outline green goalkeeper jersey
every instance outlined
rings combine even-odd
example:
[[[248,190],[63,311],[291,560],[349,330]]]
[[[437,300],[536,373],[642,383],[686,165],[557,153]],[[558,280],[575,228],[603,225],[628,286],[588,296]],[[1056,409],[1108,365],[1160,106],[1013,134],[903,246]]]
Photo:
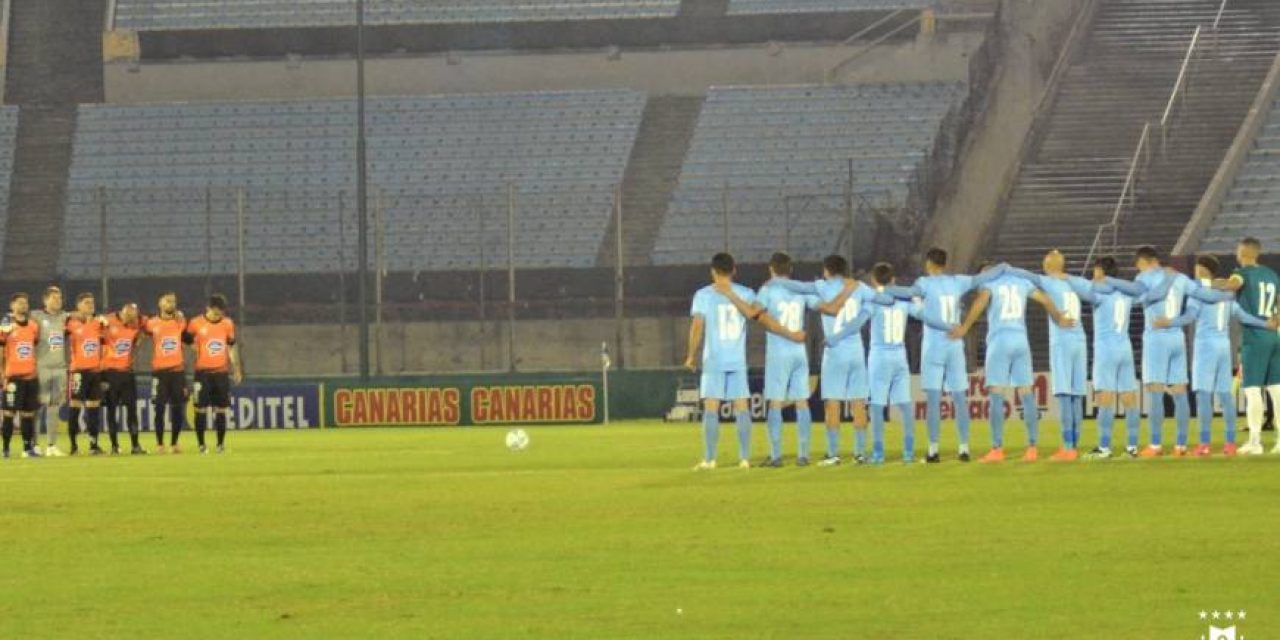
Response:
[[[1272,268],[1260,265],[1239,267],[1233,274],[1232,278],[1240,280],[1242,285],[1237,294],[1237,301],[1246,312],[1268,319],[1277,313],[1277,293],[1280,289],[1280,278]],[[1275,331],[1245,327],[1246,335],[1259,335],[1267,333],[1275,334]]]

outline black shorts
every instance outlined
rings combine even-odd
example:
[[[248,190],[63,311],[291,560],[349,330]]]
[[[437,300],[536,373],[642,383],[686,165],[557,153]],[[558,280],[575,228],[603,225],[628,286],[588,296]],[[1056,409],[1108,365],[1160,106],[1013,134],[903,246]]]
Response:
[[[12,378],[7,381],[4,391],[4,409],[8,411],[23,412],[33,412],[38,410],[40,406],[40,399],[39,395],[40,387],[38,378],[21,379],[17,378]]]
[[[109,407],[136,405],[138,397],[136,377],[133,372],[107,370],[103,372],[102,379],[106,387],[104,396],[105,402]]]
[[[158,405],[181,406],[185,405],[187,397],[185,371],[158,371],[152,373],[152,403]]]
[[[202,372],[196,371],[194,378],[193,392],[195,396],[195,407],[199,409],[210,408],[221,409],[230,407],[230,389],[231,385],[230,374],[223,372]]]
[[[70,375],[68,386],[70,401],[95,402],[102,400],[102,373],[95,371],[83,371],[79,372],[73,371]]]

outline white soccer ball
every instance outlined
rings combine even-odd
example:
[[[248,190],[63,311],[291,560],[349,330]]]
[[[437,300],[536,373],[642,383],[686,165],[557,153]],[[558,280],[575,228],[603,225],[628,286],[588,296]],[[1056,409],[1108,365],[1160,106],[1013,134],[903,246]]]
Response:
[[[529,446],[530,441],[528,433],[522,429],[513,429],[506,434],[505,441],[507,447],[513,451],[521,451],[525,449]]]

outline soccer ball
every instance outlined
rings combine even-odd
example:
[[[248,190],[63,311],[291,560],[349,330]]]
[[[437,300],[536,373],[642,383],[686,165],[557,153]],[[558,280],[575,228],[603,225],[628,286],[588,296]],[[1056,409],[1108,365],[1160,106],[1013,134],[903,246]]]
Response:
[[[507,447],[513,451],[522,451],[528,447],[530,440],[527,432],[522,429],[513,429],[506,434],[505,441]]]

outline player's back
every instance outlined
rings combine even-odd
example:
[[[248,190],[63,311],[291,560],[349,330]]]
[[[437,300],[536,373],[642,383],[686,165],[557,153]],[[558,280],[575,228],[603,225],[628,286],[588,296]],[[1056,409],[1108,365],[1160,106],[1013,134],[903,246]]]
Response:
[[[1174,279],[1163,300],[1148,304],[1143,308],[1144,322],[1144,333],[1155,334],[1167,334],[1184,333],[1181,327],[1156,327],[1154,323],[1157,319],[1178,317],[1182,314],[1187,292],[1194,283],[1182,273],[1172,273],[1164,269],[1155,268],[1138,274],[1136,281],[1146,286],[1148,291],[1163,287],[1166,278]]]
[[[1068,277],[1054,277],[1047,275],[1040,275],[1038,285],[1045,293],[1063,315],[1076,321],[1073,327],[1065,328],[1050,318],[1048,323],[1049,329],[1050,342],[1054,343],[1064,340],[1084,340],[1086,335],[1081,320],[1082,316],[1080,299]]]
[[[1035,289],[1034,285],[1020,277],[1004,275],[984,285],[984,289],[990,292],[991,298],[986,313],[988,328],[988,336],[1007,334],[1020,334],[1025,336],[1027,332],[1025,319],[1027,299]]]
[[[783,326],[792,331],[801,331],[804,327],[806,310],[816,308],[818,301],[816,297],[795,293],[771,280],[762,286],[757,296],[757,303],[765,308],[766,312]],[[777,358],[783,358],[806,355],[805,344],[793,341],[769,331],[766,338],[766,358],[770,360]]]
[[[872,351],[881,352],[901,352],[905,357],[905,338],[908,318],[910,314],[912,303],[904,300],[896,300],[891,306],[875,305],[871,322],[870,347]]]
[[[1275,271],[1265,265],[1251,265],[1239,268],[1232,274],[1240,278],[1242,285],[1237,294],[1237,300],[1241,307],[1247,312],[1263,318],[1271,318],[1280,308],[1277,304],[1277,292],[1280,292],[1280,278]],[[1268,333],[1265,329],[1246,327],[1247,332]]]
[[[747,319],[730,300],[708,285],[695,293],[692,311],[694,315],[701,315],[704,320],[703,369],[709,371],[738,371],[746,369]],[[755,293],[749,289],[736,283],[731,286],[738,297],[750,303],[755,301]]]
[[[1096,352],[1109,346],[1131,345],[1130,330],[1131,313],[1135,300],[1130,296],[1115,289],[1105,293],[1097,293],[1094,305],[1093,321],[1095,350]]]
[[[844,305],[836,315],[822,314],[824,336],[829,338],[838,334],[849,323],[858,317],[864,305],[869,304],[868,299],[874,295],[866,285],[859,285],[848,297]],[[820,299],[824,302],[831,302],[843,291],[846,281],[840,277],[816,281]],[[843,337],[828,348],[841,352],[862,352],[863,346],[861,331]]]
[[[951,325],[961,324],[963,313],[963,297],[972,289],[972,277],[967,275],[942,274],[921,277],[915,284],[925,295],[922,301],[924,312]],[[926,325],[924,329],[923,347],[929,349],[935,346],[953,342],[944,331]]]

